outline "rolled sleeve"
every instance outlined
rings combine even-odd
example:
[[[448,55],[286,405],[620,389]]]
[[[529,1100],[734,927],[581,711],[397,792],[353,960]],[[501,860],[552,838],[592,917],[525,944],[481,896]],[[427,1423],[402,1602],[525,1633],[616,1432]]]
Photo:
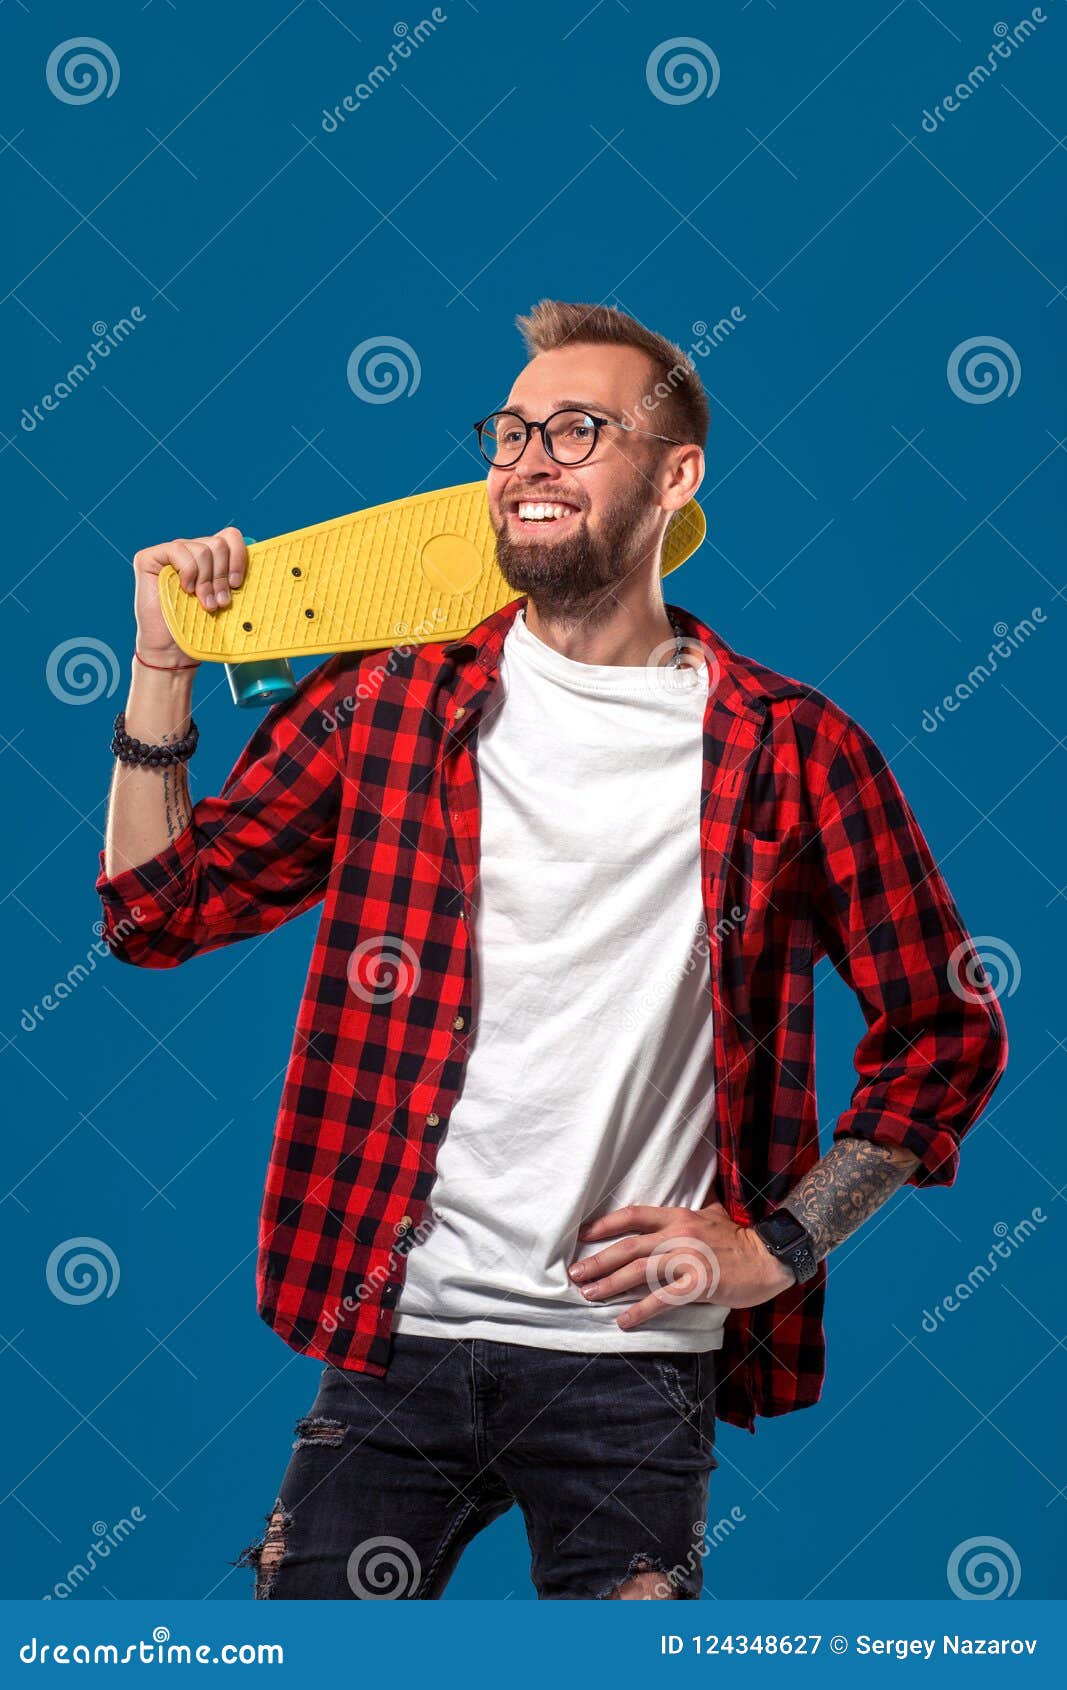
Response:
[[[195,829],[191,820],[181,834],[156,856],[143,864],[123,870],[109,878],[106,871],[106,852],[100,849],[95,889],[100,899],[102,912],[102,937],[119,960],[133,960],[138,947],[130,943],[140,930],[143,935],[162,932],[170,916],[178,912],[188,903],[192,872],[197,850]]]
[[[959,1135],[946,1127],[897,1116],[885,1111],[850,1109],[839,1117],[834,1130],[834,1141],[851,1137],[908,1150],[920,1159],[905,1183],[916,1185],[953,1184],[958,1173],[960,1141]]]
[[[142,967],[169,968],[194,955],[234,941],[263,934],[318,902],[324,895],[336,843],[343,779],[344,712],[338,702],[352,658],[330,657],[301,680],[293,697],[274,706],[263,718],[217,796],[199,799],[184,830],[153,858],[108,877],[102,849],[95,887],[103,909],[102,934],[116,958]]]

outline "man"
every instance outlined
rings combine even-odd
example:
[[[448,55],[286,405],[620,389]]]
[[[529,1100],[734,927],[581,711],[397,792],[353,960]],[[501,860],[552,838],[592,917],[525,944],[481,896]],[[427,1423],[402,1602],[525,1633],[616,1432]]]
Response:
[[[815,1403],[822,1387],[824,1259],[899,1187],[952,1183],[960,1144],[1004,1070],[1006,1029],[950,894],[884,759],[865,731],[819,692],[740,656],[698,617],[663,601],[659,560],[666,525],[700,488],[709,409],[697,372],[676,346],[614,309],[544,301],[520,322],[530,355],[503,407],[478,426],[500,567],[518,597],[459,641],[326,659],[259,726],[219,795],[190,804],[186,781],[192,672],[161,617],[156,580],[168,563],[208,609],[226,604],[246,565],[238,531],[148,548],[135,559],[137,648],[98,884],[114,954],[140,966],[168,967],[324,904],[266,1180],[257,1281],[260,1314],[292,1347],[327,1363],[260,1542],[245,1552],[260,1598],[438,1597],[472,1535],[516,1501],[526,1517],[537,1594],[546,1599],[697,1597],[716,1416],[739,1426]],[[853,1098],[820,1159],[814,1081],[812,969],[825,954],[857,994],[865,1019]]]

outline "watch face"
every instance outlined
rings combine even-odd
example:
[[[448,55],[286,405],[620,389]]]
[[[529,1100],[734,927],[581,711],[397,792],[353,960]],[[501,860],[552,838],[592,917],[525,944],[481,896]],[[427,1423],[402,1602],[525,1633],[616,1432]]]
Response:
[[[759,1224],[770,1247],[776,1251],[784,1250],[798,1243],[807,1241],[806,1230],[798,1220],[787,1211],[777,1211]]]

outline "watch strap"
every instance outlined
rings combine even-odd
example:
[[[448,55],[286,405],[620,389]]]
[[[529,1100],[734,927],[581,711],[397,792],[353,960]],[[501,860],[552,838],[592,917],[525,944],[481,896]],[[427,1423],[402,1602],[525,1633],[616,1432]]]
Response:
[[[771,1254],[791,1268],[798,1283],[804,1283],[815,1275],[818,1265],[811,1236],[801,1222],[788,1209],[778,1208],[754,1226]]]

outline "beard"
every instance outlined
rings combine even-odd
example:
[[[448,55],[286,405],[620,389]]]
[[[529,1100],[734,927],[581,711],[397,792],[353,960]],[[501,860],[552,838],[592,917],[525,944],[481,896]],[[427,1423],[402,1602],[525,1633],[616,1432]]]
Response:
[[[602,603],[606,614],[610,608],[613,588],[633,570],[643,553],[639,538],[649,518],[647,490],[638,485],[605,508],[597,535],[589,532],[586,513],[582,512],[573,532],[567,538],[542,542],[535,538],[513,539],[506,515],[500,526],[493,515],[498,566],[506,582],[517,594],[528,595],[539,614],[549,619],[588,614]]]

